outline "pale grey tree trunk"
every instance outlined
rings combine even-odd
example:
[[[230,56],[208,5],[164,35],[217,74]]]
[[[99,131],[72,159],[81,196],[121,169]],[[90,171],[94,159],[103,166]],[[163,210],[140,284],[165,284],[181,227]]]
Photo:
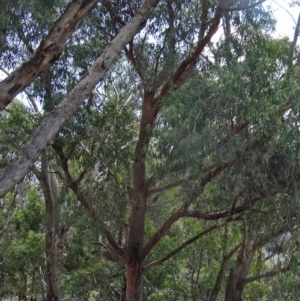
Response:
[[[32,168],[40,153],[46,146],[49,141],[52,140],[63,125],[76,111],[86,98],[90,95],[92,91],[120,55],[121,52],[128,42],[132,40],[135,35],[141,30],[143,24],[147,19],[150,12],[150,8],[154,7],[158,4],[159,0],[146,0],[131,21],[127,23],[106,48],[102,54],[89,69],[86,74],[63,101],[42,121],[40,125],[21,149],[15,159],[4,168],[0,170],[0,197],[3,197],[15,185],[22,180],[27,173]]]

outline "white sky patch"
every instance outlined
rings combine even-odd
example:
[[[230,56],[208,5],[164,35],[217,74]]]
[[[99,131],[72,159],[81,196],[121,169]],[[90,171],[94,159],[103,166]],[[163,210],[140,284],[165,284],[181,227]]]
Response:
[[[266,1],[265,5],[269,5],[273,8],[274,12],[275,19],[277,19],[275,36],[278,37],[282,37],[286,36],[290,38],[290,40],[293,40],[295,27],[298,19],[298,16],[300,12],[300,8],[296,6],[294,7],[289,7],[288,1],[282,0],[269,0],[267,1]],[[299,45],[299,41],[298,39],[298,43]]]

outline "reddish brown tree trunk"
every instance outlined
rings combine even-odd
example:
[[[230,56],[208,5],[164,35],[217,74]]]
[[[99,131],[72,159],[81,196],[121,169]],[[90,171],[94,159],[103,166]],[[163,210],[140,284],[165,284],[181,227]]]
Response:
[[[126,291],[126,301],[141,301],[142,299],[143,287],[143,267],[142,263],[138,260],[137,261],[129,263],[126,267],[127,276]]]
[[[144,226],[147,205],[148,189],[149,189],[146,178],[145,163],[150,136],[150,129],[157,115],[158,111],[154,111],[153,102],[154,94],[145,93],[143,102],[142,115],[140,127],[139,139],[136,146],[134,158],[133,179],[133,186],[129,193],[132,203],[131,215],[129,221],[129,231],[127,245],[127,250],[128,258],[126,264],[127,279],[126,286],[126,301],[142,301],[143,283],[143,264],[144,258],[141,258],[141,251],[143,246]]]
[[[126,264],[126,274],[127,278],[126,283],[126,301],[142,301],[143,283],[143,261],[140,256],[140,252],[143,246],[144,224],[146,209],[146,197],[140,193],[132,192],[132,198],[133,202],[132,211],[130,222],[130,229],[128,237],[127,249],[128,255],[128,261]]]

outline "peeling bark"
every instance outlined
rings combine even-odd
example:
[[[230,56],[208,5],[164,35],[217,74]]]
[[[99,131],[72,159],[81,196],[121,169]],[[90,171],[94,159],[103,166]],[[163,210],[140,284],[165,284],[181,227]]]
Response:
[[[71,35],[79,25],[82,20],[96,4],[100,0],[93,0],[89,1],[85,0],[74,0],[70,2],[65,11],[56,21],[46,37],[41,42],[34,54],[26,61],[22,64],[6,78],[0,83],[0,110],[3,110],[13,99],[16,95],[22,91],[35,79],[43,72],[50,68],[59,58],[62,55],[65,44]]]

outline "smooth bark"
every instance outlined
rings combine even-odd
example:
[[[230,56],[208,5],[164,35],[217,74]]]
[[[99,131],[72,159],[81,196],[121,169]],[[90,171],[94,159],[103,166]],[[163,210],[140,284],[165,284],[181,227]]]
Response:
[[[90,94],[96,85],[103,77],[115,61],[119,56],[122,50],[130,40],[132,40],[136,33],[140,31],[144,22],[146,21],[151,7],[155,7],[160,0],[146,0],[135,16],[119,33],[106,48],[102,54],[95,62],[88,71],[85,77],[81,79],[79,83],[74,88],[66,98],[44,119],[39,126],[19,152],[16,158],[0,171],[0,197],[3,197],[15,185],[22,180],[28,171],[32,168],[40,153],[46,146],[49,141],[54,137],[63,125],[65,121],[72,116],[83,102]]]

